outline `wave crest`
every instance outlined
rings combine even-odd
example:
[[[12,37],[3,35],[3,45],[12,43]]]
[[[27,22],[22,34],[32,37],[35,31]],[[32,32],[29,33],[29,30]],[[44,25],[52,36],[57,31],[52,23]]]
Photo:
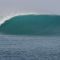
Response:
[[[38,13],[31,12],[29,13],[20,13],[14,14],[7,16],[6,16],[2,19],[0,21],[0,25],[4,23],[5,21],[9,20],[14,17],[17,16],[22,15],[20,16],[27,15],[41,15]]]
[[[21,14],[19,15],[11,16],[13,17],[6,20],[5,21],[0,27],[0,32],[4,34],[8,34],[21,35],[60,35],[60,16],[56,15],[47,15],[33,14],[27,14],[23,15],[25,14]]]

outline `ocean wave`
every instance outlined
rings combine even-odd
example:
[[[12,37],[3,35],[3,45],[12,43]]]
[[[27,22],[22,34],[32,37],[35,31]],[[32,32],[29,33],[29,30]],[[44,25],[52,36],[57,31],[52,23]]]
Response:
[[[16,15],[4,20],[5,21],[1,24],[0,29],[0,33],[5,34],[18,35],[60,35],[60,16],[58,15],[42,15],[35,13],[37,14],[33,14],[31,13],[29,14],[24,14]]]

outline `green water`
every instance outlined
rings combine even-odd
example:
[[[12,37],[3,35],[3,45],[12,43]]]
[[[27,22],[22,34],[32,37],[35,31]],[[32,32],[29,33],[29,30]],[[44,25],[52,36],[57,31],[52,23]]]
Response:
[[[35,15],[31,14],[33,15],[23,15],[15,16],[7,21],[3,24],[0,26],[0,33],[5,34],[18,35],[60,35],[60,16],[58,15]]]

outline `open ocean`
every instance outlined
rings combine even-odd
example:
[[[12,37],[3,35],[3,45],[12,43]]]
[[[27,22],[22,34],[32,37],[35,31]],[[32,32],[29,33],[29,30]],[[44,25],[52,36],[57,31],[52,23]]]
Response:
[[[0,25],[0,60],[60,60],[60,16],[58,15],[39,15],[31,14],[29,15],[21,15],[15,16],[11,18],[10,19],[5,21],[4,23]]]

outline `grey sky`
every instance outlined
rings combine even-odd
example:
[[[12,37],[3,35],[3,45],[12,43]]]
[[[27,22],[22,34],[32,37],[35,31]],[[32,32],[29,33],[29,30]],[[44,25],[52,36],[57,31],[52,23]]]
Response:
[[[22,12],[33,12],[46,13],[59,14],[60,14],[60,0],[0,0],[0,15],[4,15],[13,13]]]

